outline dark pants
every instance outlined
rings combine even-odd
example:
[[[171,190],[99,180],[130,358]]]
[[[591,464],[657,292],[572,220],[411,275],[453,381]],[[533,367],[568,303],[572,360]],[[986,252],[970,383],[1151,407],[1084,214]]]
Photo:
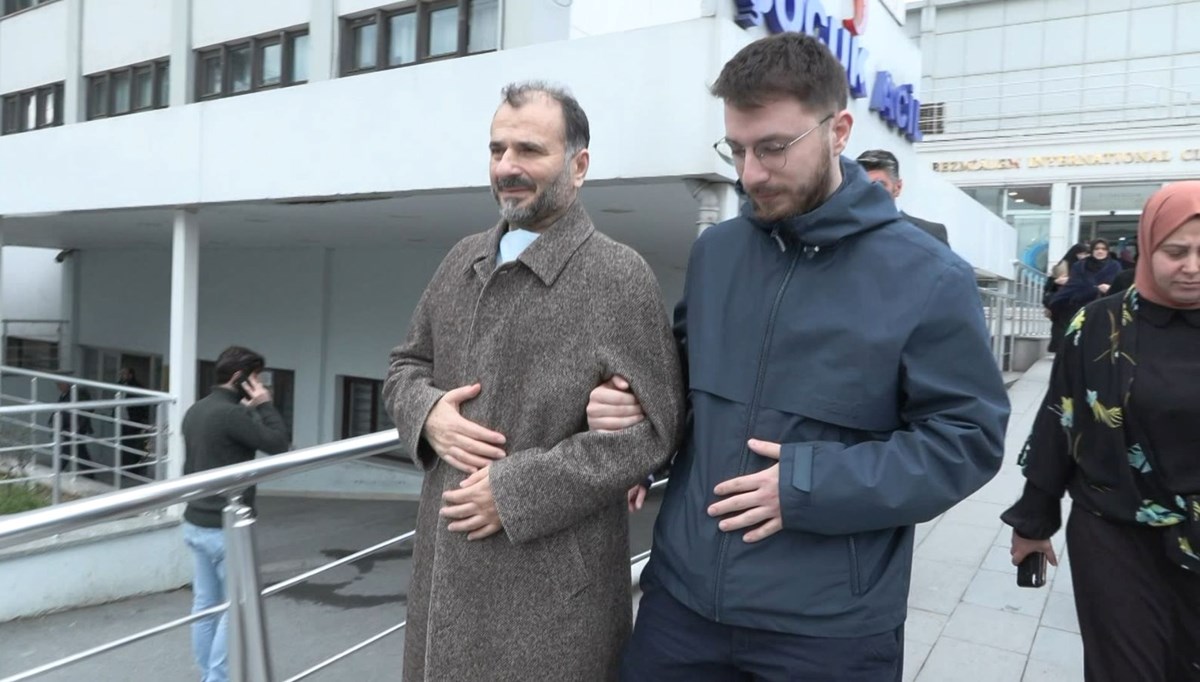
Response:
[[[1077,507],[1072,510],[1067,527],[1067,539],[1074,592],[1084,650],[1086,682],[1200,682],[1200,577],[1166,559],[1164,530],[1109,522]]]
[[[882,634],[852,638],[829,638],[811,637],[733,626],[711,621],[685,607],[660,587],[643,584],[648,589],[642,596],[634,630],[623,656],[620,679],[624,682],[835,682],[898,682],[903,676],[903,627]]]

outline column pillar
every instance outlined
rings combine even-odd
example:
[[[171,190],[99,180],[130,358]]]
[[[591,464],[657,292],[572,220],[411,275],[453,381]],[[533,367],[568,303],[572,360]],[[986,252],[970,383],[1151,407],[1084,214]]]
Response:
[[[169,351],[169,392],[176,399],[169,411],[170,438],[168,451],[169,461],[167,471],[168,478],[182,476],[184,445],[180,428],[184,414],[195,401],[197,360],[199,234],[198,216],[194,209],[175,210],[173,230]]]
[[[1074,233],[1077,229],[1072,220],[1071,194],[1069,185],[1063,181],[1052,184],[1051,191],[1051,210],[1047,257],[1048,267],[1053,267],[1057,260],[1077,238]]]

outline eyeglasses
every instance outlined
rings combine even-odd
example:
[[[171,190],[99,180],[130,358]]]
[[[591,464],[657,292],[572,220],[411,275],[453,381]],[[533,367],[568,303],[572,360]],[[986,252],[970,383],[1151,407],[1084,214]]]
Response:
[[[778,171],[786,166],[788,149],[833,118],[834,114],[829,114],[818,123],[790,141],[785,143],[779,142],[766,142],[757,144],[753,147],[752,152],[762,165],[769,170]],[[726,138],[722,138],[713,145],[714,150],[724,161],[740,168],[745,162],[746,148],[732,143]]]

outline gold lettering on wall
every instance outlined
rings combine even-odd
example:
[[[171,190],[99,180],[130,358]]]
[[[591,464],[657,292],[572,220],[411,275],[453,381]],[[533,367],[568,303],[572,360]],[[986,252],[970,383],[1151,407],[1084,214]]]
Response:
[[[935,161],[931,165],[936,172],[946,173],[1019,169],[1023,167],[1035,168],[1087,167],[1094,166],[1168,163],[1174,158],[1171,150],[1144,150],[1131,152],[1111,152],[1080,154],[1046,155],[1032,156],[1025,159],[1017,158],[983,158],[958,161]],[[1200,161],[1200,148],[1182,150],[1179,157],[1180,161]]]

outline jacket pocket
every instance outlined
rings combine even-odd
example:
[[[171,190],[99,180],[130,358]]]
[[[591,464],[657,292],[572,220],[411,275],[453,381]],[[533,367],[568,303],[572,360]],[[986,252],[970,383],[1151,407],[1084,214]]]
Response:
[[[860,596],[870,591],[889,569],[897,558],[897,553],[902,551],[903,542],[906,536],[904,529],[898,528],[853,534],[846,537],[849,571],[849,581],[852,594]]]
[[[555,536],[554,540],[550,541],[543,550],[547,555],[545,558],[552,572],[552,580],[566,597],[573,597],[587,588],[592,580],[584,560],[575,529],[568,528]]]
[[[849,559],[849,580],[851,593],[857,596],[863,594],[862,581],[860,577],[859,561],[855,537],[852,535],[846,538],[847,547]]]

